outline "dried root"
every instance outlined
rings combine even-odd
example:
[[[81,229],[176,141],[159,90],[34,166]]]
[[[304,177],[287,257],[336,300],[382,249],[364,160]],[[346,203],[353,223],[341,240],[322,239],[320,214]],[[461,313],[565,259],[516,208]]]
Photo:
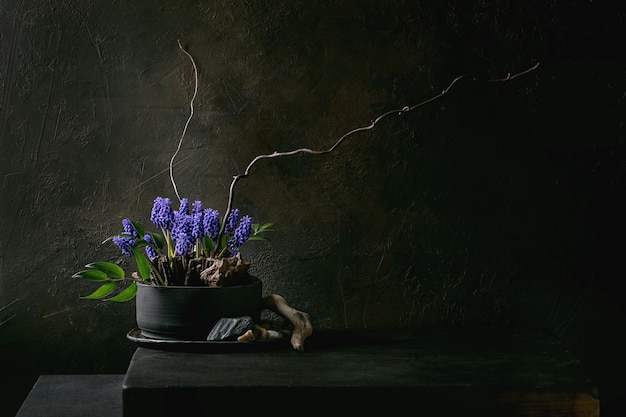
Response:
[[[313,330],[308,314],[304,312],[295,309],[289,306],[284,298],[277,294],[271,294],[263,298],[263,307],[276,313],[290,322],[293,327],[290,341],[294,349],[301,351],[304,350],[304,341],[312,334]]]
[[[210,287],[223,286],[230,286],[248,283],[249,278],[248,271],[250,263],[243,260],[240,253],[233,257],[218,259],[200,273],[200,280]]]

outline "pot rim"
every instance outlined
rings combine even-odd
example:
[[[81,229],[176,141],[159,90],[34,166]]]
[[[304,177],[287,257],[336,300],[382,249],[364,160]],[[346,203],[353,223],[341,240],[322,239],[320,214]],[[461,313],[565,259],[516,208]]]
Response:
[[[247,287],[253,285],[257,285],[261,283],[261,280],[256,277],[251,275],[250,278],[251,281],[247,284],[236,285],[226,286],[216,286],[214,287],[202,285],[203,286],[196,286],[192,285],[188,286],[182,286],[178,285],[174,286],[162,285],[157,285],[148,283],[141,281],[136,281],[137,286],[148,287],[160,288],[183,289],[209,289],[209,290],[234,288]]]

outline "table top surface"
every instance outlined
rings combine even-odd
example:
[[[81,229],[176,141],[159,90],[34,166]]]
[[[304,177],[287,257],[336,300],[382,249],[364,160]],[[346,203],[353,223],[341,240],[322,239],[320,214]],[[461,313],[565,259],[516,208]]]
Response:
[[[408,388],[431,387],[483,387],[488,386],[541,389],[571,389],[592,390],[595,384],[586,375],[581,364],[560,340],[545,332],[493,328],[469,329],[465,328],[430,332],[413,332],[396,329],[374,330],[329,330],[316,332],[305,341],[305,351],[295,351],[286,341],[268,345],[248,345],[243,349],[228,345],[204,346],[201,350],[175,349],[155,349],[143,346],[138,347],[131,361],[124,382],[124,389],[178,387],[243,387],[252,385],[262,387],[397,387]]]

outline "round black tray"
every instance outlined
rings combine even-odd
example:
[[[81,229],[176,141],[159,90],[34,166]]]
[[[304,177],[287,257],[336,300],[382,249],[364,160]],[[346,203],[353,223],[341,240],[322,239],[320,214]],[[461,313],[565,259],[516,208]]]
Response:
[[[188,351],[201,352],[244,352],[248,351],[253,352],[269,349],[275,349],[288,346],[289,342],[287,338],[280,339],[260,340],[248,342],[230,341],[181,340],[173,339],[161,339],[151,338],[144,336],[139,328],[134,328],[127,333],[127,338],[136,343],[141,347],[164,350]]]

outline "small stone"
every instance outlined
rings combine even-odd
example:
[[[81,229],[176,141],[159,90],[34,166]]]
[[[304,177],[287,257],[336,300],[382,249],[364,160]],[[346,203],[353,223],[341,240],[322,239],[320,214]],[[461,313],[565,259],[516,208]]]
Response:
[[[207,337],[207,341],[222,341],[235,340],[240,336],[246,333],[246,332],[254,327],[254,322],[252,318],[248,316],[241,316],[243,317],[231,318],[223,318],[218,321]]]

